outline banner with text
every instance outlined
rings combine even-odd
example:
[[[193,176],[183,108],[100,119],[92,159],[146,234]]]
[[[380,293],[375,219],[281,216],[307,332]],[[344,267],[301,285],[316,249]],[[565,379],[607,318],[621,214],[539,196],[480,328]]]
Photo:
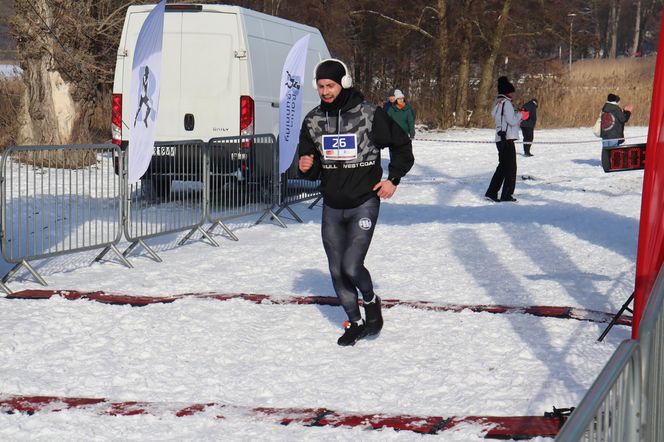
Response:
[[[282,71],[280,91],[279,146],[280,151],[279,164],[279,173],[283,173],[291,166],[297,147],[301,123],[302,87],[306,63],[309,39],[309,35],[305,35],[294,44],[287,57]]]

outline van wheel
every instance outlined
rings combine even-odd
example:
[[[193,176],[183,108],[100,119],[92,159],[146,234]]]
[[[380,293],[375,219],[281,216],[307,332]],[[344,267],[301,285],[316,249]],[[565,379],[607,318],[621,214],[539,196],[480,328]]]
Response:
[[[171,186],[172,182],[170,177],[153,176],[151,180],[152,199],[163,202],[171,200],[170,199]]]

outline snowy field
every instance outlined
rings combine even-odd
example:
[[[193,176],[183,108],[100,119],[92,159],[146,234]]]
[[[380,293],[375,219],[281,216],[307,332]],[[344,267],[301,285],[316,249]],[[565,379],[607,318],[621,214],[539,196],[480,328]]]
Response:
[[[335,345],[345,318],[340,306],[256,304],[241,300],[223,302],[193,298],[139,308],[57,298],[38,301],[0,299],[0,394],[72,396],[163,403],[221,403],[239,407],[326,408],[340,412],[448,416],[484,415],[505,416],[540,415],[555,408],[576,406],[620,342],[631,335],[628,327],[616,326],[602,344],[595,341],[607,324],[515,314],[433,312],[400,306],[384,311],[385,326],[380,336],[345,349]],[[633,290],[643,171],[607,174],[601,169],[599,142],[580,144],[574,142],[593,139],[590,128],[536,131],[536,140],[553,144],[533,144],[534,157],[518,156],[517,203],[489,203],[483,196],[497,162],[496,144],[471,142],[492,140],[492,130],[454,130],[442,133],[420,132],[414,142],[415,165],[392,199],[384,202],[367,263],[380,297],[445,304],[536,305],[566,306],[615,313]],[[32,263],[51,288],[155,296],[203,292],[226,293],[262,293],[274,296],[334,296],[320,237],[320,207],[293,206],[304,224],[286,218],[287,229],[268,222],[253,227],[251,218],[230,222],[239,243],[217,235],[218,249],[201,240],[177,246],[182,234],[147,241],[165,261],[159,264],[143,251],[130,255],[134,270],[125,267],[109,254],[107,261],[89,266],[96,252],[59,257]],[[0,415],[0,440],[368,440],[373,441],[434,439],[448,441],[482,440],[483,430],[479,425],[464,425],[431,437],[405,431],[278,425],[238,413],[220,421],[209,414],[114,417],[80,410],[31,415]],[[26,272],[8,284],[13,291],[40,287]],[[645,142],[646,127],[627,127],[628,142]],[[12,266],[0,263],[4,275]]]

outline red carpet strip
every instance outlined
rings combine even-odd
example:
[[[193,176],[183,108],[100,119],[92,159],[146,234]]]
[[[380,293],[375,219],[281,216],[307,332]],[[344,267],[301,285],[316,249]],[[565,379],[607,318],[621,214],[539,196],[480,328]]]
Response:
[[[317,296],[277,296],[262,294],[233,293],[229,294],[205,293],[193,293],[168,296],[140,296],[104,293],[105,292],[84,292],[65,290],[24,290],[7,295],[6,299],[48,299],[54,296],[59,296],[69,300],[89,300],[103,303],[120,305],[143,306],[162,303],[171,303],[183,298],[212,299],[222,301],[234,299],[241,299],[259,304],[270,304],[319,305],[340,306],[337,297]],[[474,312],[531,314],[536,316],[606,323],[610,322],[615,314],[579,308],[562,306],[519,306],[444,304],[425,301],[410,301],[382,298],[382,306],[388,309],[397,306],[404,306],[417,309],[433,311],[458,312],[469,310]],[[631,326],[632,316],[622,315],[615,324]]]
[[[116,416],[150,415],[160,417],[174,416],[179,417],[193,416],[204,412],[217,419],[232,419],[235,415],[248,416],[277,424],[286,425],[295,424],[307,426],[360,427],[367,429],[380,429],[385,428],[401,431],[410,431],[423,434],[435,434],[451,429],[460,424],[477,424],[482,426],[486,439],[528,439],[536,437],[555,437],[563,423],[561,417],[539,416],[457,416],[450,417],[345,413],[322,408],[256,408],[240,407],[217,403],[188,404],[143,402],[114,402],[104,399],[43,396],[20,396],[0,395],[0,412],[8,414],[21,413],[30,415],[42,413],[64,412],[71,409],[82,410],[99,415]]]

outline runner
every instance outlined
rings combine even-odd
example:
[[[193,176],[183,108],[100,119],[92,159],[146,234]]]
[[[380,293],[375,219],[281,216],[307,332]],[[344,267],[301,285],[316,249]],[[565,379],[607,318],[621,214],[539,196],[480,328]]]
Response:
[[[352,80],[344,63],[335,59],[327,59],[316,65],[314,83],[321,99],[321,104],[308,113],[303,122],[299,143],[299,170],[306,179],[320,179],[324,205],[322,217],[322,238],[335,291],[348,317],[344,333],[338,340],[339,345],[348,346],[365,336],[379,334],[383,324],[379,297],[375,294],[371,277],[364,264],[379,213],[380,199],[392,197],[400,180],[413,166],[412,144],[408,136],[387,114],[383,109],[365,101],[363,95],[352,87]],[[382,179],[380,148],[390,147],[390,159],[387,179]],[[358,302],[358,290],[363,295],[366,321],[362,317]]]

